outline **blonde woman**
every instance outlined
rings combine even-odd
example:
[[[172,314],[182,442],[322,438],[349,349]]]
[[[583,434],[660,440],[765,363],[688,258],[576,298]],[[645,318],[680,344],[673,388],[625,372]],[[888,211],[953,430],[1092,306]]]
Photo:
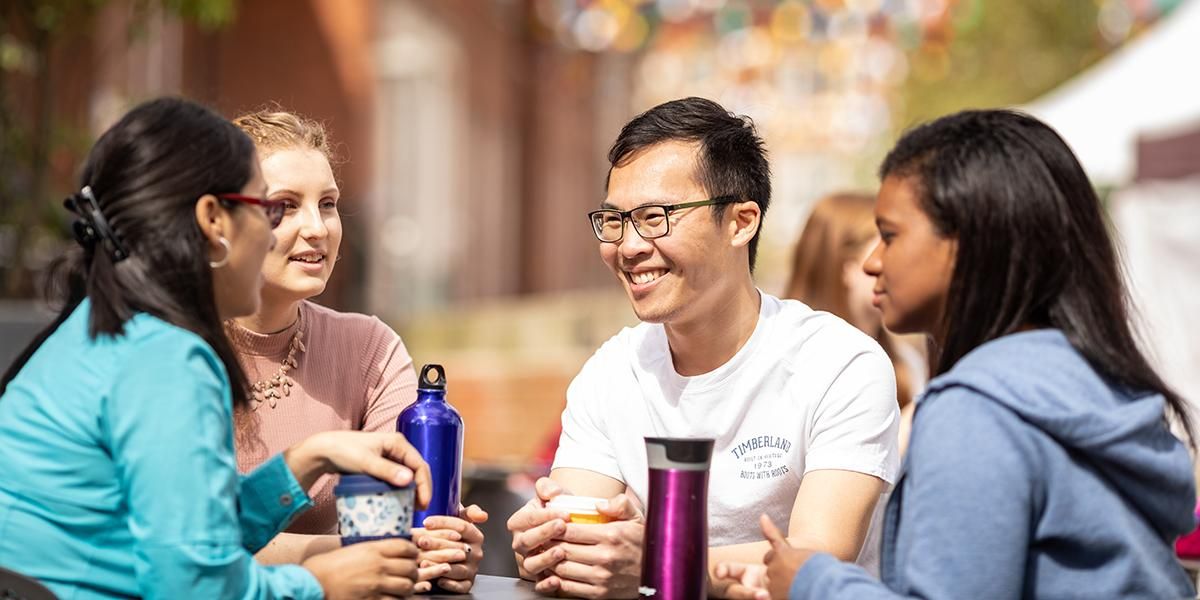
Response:
[[[891,359],[896,372],[897,398],[901,408],[900,449],[905,450],[912,419],[912,399],[925,382],[926,364],[921,352],[884,329],[879,310],[872,306],[874,279],[863,272],[862,265],[878,240],[873,211],[875,199],[872,195],[860,193],[839,193],[822,198],[813,208],[794,251],[792,272],[785,297],[800,300],[814,309],[832,313],[876,339]]]
[[[395,431],[397,414],[415,399],[416,378],[411,357],[398,335],[376,317],[335,311],[308,300],[322,293],[339,257],[343,231],[339,210],[340,191],[331,166],[331,145],[322,124],[288,112],[260,111],[236,118],[234,123],[250,136],[257,148],[269,200],[284,204],[284,216],[275,231],[276,243],[263,264],[262,306],[256,313],[227,323],[227,331],[251,382],[251,400],[239,416],[238,467],[248,471],[274,453],[315,432],[334,430]],[[430,588],[430,579],[446,590],[468,592],[482,556],[483,534],[475,524],[485,522],[487,514],[474,505],[462,513],[465,518],[431,517],[413,538],[422,550],[421,587]],[[260,561],[270,563],[295,562],[339,546],[331,477],[324,477],[310,491],[315,507],[295,520],[292,526],[257,555]]]

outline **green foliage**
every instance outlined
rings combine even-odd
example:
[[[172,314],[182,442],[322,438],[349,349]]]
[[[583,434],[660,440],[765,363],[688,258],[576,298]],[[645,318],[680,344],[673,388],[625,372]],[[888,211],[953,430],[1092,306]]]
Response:
[[[234,0],[140,0],[141,4],[149,5],[159,3],[170,13],[178,16],[187,21],[192,22],[207,30],[214,30],[223,27],[231,22],[234,16]]]
[[[960,0],[954,9],[953,26],[945,44],[928,43],[908,53],[913,72],[904,89],[904,106],[899,120],[902,127],[967,108],[1010,106],[1033,100],[1102,58],[1108,49],[1097,31],[1097,3],[1092,0]]]
[[[7,34],[0,34],[0,72],[17,72],[27,74],[33,73],[35,67],[35,58],[32,51],[24,44],[14,36]]]
[[[92,142],[86,130],[54,113],[52,98],[54,65],[49,63],[57,45],[74,35],[88,35],[98,12],[113,0],[0,0],[0,297],[31,294],[33,277],[26,254],[46,254],[32,249],[52,246],[66,233],[58,197],[63,191],[51,183],[51,162],[66,156],[81,156]],[[138,42],[151,18],[162,15],[174,16],[210,31],[229,24],[235,16],[235,0],[128,0],[131,11],[126,37],[132,45]],[[13,84],[19,82],[24,93],[17,94]]]

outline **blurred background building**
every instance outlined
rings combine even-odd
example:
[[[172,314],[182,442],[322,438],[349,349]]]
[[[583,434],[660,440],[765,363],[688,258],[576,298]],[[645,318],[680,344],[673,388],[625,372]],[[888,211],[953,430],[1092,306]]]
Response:
[[[1140,270],[1139,294],[1168,304],[1155,310],[1155,340],[1173,340],[1158,353],[1180,373],[1173,381],[1193,400],[1200,395],[1195,377],[1200,351],[1174,317],[1195,315],[1200,291],[1189,298],[1157,291],[1182,270],[1196,287],[1198,166],[1200,94],[1193,64],[1200,51],[1200,0],[130,0],[6,0],[0,4],[0,364],[4,365],[44,317],[34,303],[45,268],[66,242],[66,218],[58,201],[74,188],[78,166],[93,138],[135,102],[163,94],[180,94],[206,103],[229,115],[271,104],[324,120],[338,145],[346,256],[320,301],[335,307],[377,314],[399,329],[417,361],[447,364],[451,398],[468,419],[467,455],[477,464],[524,469],[551,440],[569,380],[598,344],[635,318],[599,260],[584,214],[602,200],[607,148],[628,118],[660,102],[688,95],[707,96],[754,118],[768,142],[776,191],[760,250],[759,284],[768,292],[781,292],[791,249],[812,201],[837,188],[873,189],[877,162],[902,129],[923,120],[966,107],[1025,106],[1064,131],[1096,181],[1118,206],[1137,205],[1118,220],[1141,245],[1129,251],[1137,264],[1179,264],[1174,272]],[[1140,212],[1139,193],[1170,197],[1151,217]],[[1168,178],[1174,188],[1136,187]],[[1167,221],[1175,224],[1172,236],[1158,234]]]

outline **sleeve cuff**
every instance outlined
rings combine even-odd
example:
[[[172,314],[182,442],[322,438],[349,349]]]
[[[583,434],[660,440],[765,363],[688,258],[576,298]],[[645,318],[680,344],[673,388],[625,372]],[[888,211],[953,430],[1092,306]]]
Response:
[[[817,553],[810,558],[797,572],[789,588],[789,600],[800,600],[809,597],[810,593],[816,591],[816,584],[821,577],[831,567],[841,563],[830,554],[822,553]]]
[[[898,465],[888,464],[895,461],[889,461],[886,457],[882,457],[878,460],[855,460],[844,457],[823,453],[817,457],[805,457],[805,474],[812,471],[823,470],[839,470],[857,472],[876,477],[884,481],[889,485],[894,484],[899,470]]]
[[[592,471],[624,483],[625,480],[616,462],[605,458],[594,458],[590,460],[585,454],[567,451],[561,448],[556,454],[551,469],[568,468]]]
[[[313,501],[302,488],[283,459],[282,454],[277,454],[242,478],[239,503],[244,546],[253,553],[263,547],[298,515],[314,505]]]
[[[282,592],[281,596],[290,600],[324,600],[325,594],[320,583],[312,573],[305,568],[298,565],[280,565],[265,568],[272,571],[271,577],[278,581],[283,579],[286,583],[281,582],[273,587]]]

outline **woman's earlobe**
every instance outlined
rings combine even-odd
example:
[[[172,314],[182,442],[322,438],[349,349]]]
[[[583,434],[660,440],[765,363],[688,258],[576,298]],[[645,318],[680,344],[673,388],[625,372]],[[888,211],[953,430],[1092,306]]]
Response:
[[[205,236],[215,244],[217,239],[222,237],[222,222],[223,212],[215,196],[207,194],[198,198],[195,208],[195,216],[197,224]]]

